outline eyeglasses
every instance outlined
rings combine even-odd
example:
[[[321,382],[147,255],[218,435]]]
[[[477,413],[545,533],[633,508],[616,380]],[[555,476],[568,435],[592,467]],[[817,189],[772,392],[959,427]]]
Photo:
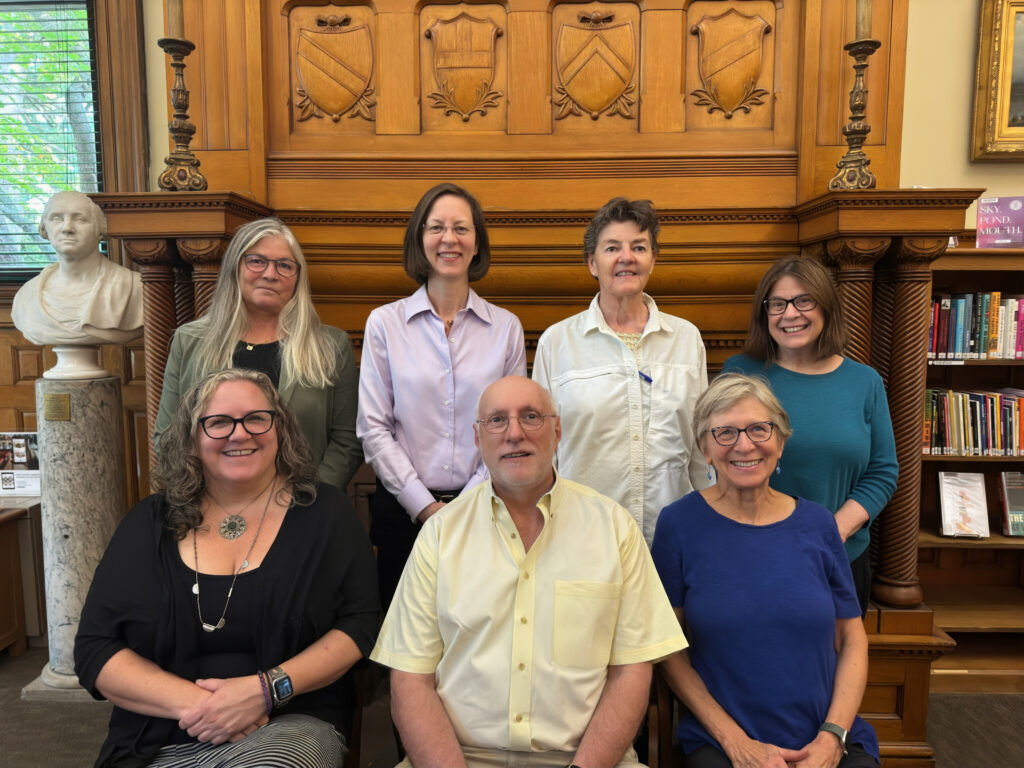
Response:
[[[208,415],[197,420],[206,435],[212,439],[228,439],[234,432],[237,425],[241,424],[247,433],[254,436],[266,433],[273,427],[277,411],[271,410],[257,410],[250,412],[239,418],[235,418],[222,414]]]
[[[482,419],[478,419],[476,423],[481,424],[486,431],[493,434],[501,434],[508,430],[511,420],[516,419],[524,431],[537,431],[543,426],[546,418],[555,418],[557,414],[542,414],[532,411],[513,417],[502,415],[495,415]]]
[[[723,447],[731,446],[737,443],[741,433],[745,433],[750,441],[754,443],[762,443],[768,441],[772,436],[775,424],[769,421],[754,422],[743,429],[731,426],[724,426],[712,428],[708,430],[717,444]]]
[[[768,315],[779,315],[784,314],[789,304],[791,304],[799,311],[809,311],[815,308],[817,303],[813,296],[809,294],[802,294],[790,299],[785,299],[774,297],[763,300],[763,305]]]
[[[474,231],[475,227],[467,225],[461,224],[454,225],[450,227],[435,223],[430,224],[424,224],[424,231],[431,236],[440,236],[450,230],[456,237],[463,238],[468,236]]]
[[[244,265],[251,271],[257,273],[264,273],[269,265],[273,265],[278,275],[283,278],[289,278],[295,276],[299,269],[298,263],[290,259],[269,259],[263,256],[256,254],[248,254],[243,257]]]

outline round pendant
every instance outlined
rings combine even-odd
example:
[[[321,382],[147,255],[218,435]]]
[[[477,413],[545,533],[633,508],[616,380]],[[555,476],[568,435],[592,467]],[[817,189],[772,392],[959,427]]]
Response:
[[[192,588],[192,590],[193,594],[198,595],[199,595],[199,587],[198,583],[195,583]]]
[[[219,527],[220,534],[224,539],[233,540],[238,538],[245,533],[247,526],[245,518],[236,514],[227,516],[222,520]]]

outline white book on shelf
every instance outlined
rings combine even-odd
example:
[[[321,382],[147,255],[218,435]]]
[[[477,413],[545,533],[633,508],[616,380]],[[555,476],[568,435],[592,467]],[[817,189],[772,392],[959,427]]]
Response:
[[[941,535],[959,537],[986,538],[989,534],[988,508],[983,473],[938,472],[942,524]]]

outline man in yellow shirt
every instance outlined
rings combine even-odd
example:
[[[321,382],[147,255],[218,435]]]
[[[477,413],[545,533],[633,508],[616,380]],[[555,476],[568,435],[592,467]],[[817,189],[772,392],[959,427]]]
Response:
[[[549,393],[536,383],[521,377],[506,377],[487,388],[479,401],[475,438],[492,478],[458,497],[425,523],[407,564],[371,658],[391,668],[392,713],[409,756],[402,765],[429,766],[634,766],[638,762],[631,745],[647,703],[653,662],[687,646],[656,573],[641,531],[623,507],[590,489],[557,476],[551,464],[562,430]]]

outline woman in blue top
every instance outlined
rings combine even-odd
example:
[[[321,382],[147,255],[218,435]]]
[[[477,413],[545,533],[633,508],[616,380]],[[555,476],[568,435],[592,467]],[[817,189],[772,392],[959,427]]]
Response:
[[[791,434],[786,414],[762,379],[733,374],[718,377],[697,401],[693,419],[697,445],[718,476],[714,487],[692,492],[660,512],[651,553],[669,598],[685,628],[690,647],[664,660],[660,669],[687,709],[677,733],[689,768],[876,768],[879,748],[872,727],[856,716],[866,684],[868,643],[845,554],[833,516],[819,504],[775,491],[768,484]]]
[[[815,501],[833,512],[849,559],[862,612],[866,610],[870,592],[869,527],[895,492],[898,474],[894,437],[883,382],[875,370],[841,355],[848,340],[840,304],[829,273],[814,260],[792,257],[781,259],[766,272],[755,294],[748,337],[742,354],[726,359],[723,370],[764,376],[789,415],[794,434],[787,444],[786,462],[771,479],[773,489]]]

